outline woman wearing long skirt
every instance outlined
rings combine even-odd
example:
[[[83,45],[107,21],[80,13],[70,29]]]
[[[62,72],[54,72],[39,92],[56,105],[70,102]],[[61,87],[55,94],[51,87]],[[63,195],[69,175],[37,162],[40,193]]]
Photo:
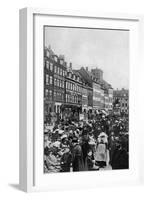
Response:
[[[108,165],[109,161],[109,152],[107,146],[108,146],[107,144],[108,142],[106,133],[102,132],[98,137],[97,145],[95,155],[96,166],[97,165],[101,168],[106,167]]]

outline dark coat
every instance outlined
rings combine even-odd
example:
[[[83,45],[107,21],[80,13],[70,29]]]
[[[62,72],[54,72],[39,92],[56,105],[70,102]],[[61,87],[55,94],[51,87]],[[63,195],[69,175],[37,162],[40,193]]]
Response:
[[[129,157],[127,151],[124,149],[115,149],[113,153],[111,162],[112,168],[113,169],[128,169],[129,167]]]
[[[80,145],[79,144],[75,144],[77,145],[73,147],[72,154],[72,161],[73,171],[83,171],[84,169],[84,165],[83,158],[82,149]]]
[[[72,159],[71,153],[69,151],[68,153],[64,153],[61,158],[60,163],[61,161],[61,171],[64,172],[70,172],[70,167]]]

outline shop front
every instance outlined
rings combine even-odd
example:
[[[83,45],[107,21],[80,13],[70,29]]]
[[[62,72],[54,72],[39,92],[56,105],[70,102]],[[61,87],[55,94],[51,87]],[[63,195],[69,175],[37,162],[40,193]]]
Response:
[[[75,121],[79,121],[79,116],[82,111],[82,106],[78,105],[72,105],[66,104],[68,105],[64,104],[66,105],[62,106],[62,119],[67,120]]]

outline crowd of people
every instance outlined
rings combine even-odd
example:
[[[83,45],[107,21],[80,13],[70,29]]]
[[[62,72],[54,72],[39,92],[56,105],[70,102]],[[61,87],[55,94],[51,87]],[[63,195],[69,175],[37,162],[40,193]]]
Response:
[[[129,169],[129,128],[128,121],[129,121],[127,116],[123,116],[104,114],[103,112],[99,112],[93,119],[84,121],[83,119],[78,122],[72,121],[69,119],[60,121],[54,125],[54,127],[47,129],[48,124],[45,124],[44,141],[44,173],[61,172],[89,171],[94,171],[104,169]]]

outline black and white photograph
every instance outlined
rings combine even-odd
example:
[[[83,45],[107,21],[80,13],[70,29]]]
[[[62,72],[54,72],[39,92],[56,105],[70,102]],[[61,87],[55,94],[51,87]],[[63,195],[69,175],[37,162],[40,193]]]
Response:
[[[43,145],[44,151],[43,170],[45,174],[52,173],[94,171],[98,173],[103,170],[129,170],[129,30],[110,29],[78,27],[48,26],[43,26],[43,32],[44,66],[42,66],[44,73],[44,113],[43,111],[44,123],[43,137],[44,139]]]

